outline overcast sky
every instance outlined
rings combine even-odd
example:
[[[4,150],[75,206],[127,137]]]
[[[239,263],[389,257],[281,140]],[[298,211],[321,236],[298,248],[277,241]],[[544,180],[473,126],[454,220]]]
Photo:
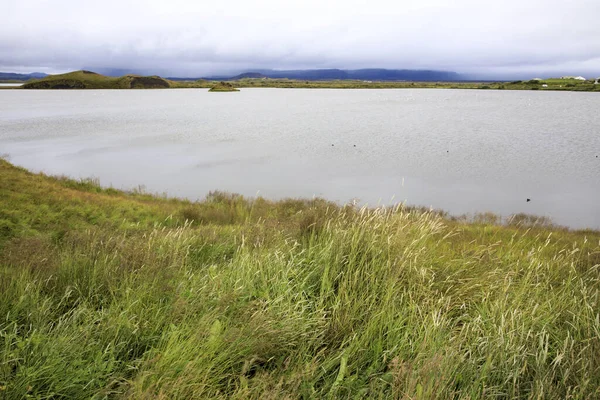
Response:
[[[15,72],[39,71],[53,73],[85,68],[93,70],[121,69],[125,72],[154,73],[166,76],[202,76],[261,68],[285,69],[300,68],[339,68],[350,69],[372,67],[403,69],[430,69],[449,70],[484,77],[544,77],[565,74],[600,76],[600,0],[371,0],[367,1],[349,0],[249,0],[146,0],[142,1],[114,0],[95,1],[77,0],[2,0],[0,31],[0,71]]]

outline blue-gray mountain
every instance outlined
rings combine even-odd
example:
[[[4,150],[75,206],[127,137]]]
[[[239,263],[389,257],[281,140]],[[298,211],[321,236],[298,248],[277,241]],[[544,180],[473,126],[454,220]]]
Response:
[[[5,72],[0,72],[0,80],[14,80],[25,81],[31,79],[45,78],[48,74],[36,72],[28,74],[11,73]]]
[[[209,77],[205,79],[234,80],[245,78],[262,78],[285,79],[312,80],[363,80],[386,81],[456,81],[466,79],[454,71],[419,70],[373,69],[343,70],[338,69],[316,69],[312,70],[256,70],[247,72],[231,77]]]

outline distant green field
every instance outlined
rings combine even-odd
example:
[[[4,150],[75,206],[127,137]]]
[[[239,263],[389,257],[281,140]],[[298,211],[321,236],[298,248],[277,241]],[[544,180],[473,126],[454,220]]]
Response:
[[[308,89],[316,88],[351,89],[375,89],[395,88],[408,89],[412,88],[443,89],[467,89],[502,90],[542,90],[565,91],[600,91],[600,85],[595,85],[593,81],[587,81],[552,79],[540,81],[488,82],[401,82],[348,80],[316,81],[258,78],[247,78],[228,82],[238,88],[264,87],[271,88],[304,88]],[[172,87],[186,88],[201,87],[212,87],[216,82],[204,80],[197,81],[184,81],[172,82]]]

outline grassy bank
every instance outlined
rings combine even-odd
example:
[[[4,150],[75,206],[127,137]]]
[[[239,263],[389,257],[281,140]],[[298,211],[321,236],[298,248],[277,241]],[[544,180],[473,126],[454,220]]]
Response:
[[[600,394],[600,233],[592,231],[575,232],[546,226],[527,226],[527,219],[509,226],[451,221],[436,213],[400,207],[396,209],[359,209],[339,206],[322,200],[286,200],[277,202],[216,193],[199,203],[99,188],[98,183],[35,175],[0,159],[0,399],[39,398],[261,398],[597,398]]]

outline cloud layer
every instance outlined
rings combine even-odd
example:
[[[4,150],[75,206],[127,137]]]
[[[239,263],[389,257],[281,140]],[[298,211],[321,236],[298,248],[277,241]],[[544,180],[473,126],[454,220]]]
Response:
[[[64,0],[6,0],[0,30],[0,70],[56,72],[82,68],[95,69],[116,69],[173,76],[196,76],[240,71],[255,68],[362,68],[367,67],[444,69],[485,77],[573,74],[600,75],[600,0],[509,0],[492,2],[484,0],[406,0],[402,1],[316,0],[293,1],[263,0],[251,2],[240,0],[221,0],[217,2],[172,0],[116,1],[95,2]]]

